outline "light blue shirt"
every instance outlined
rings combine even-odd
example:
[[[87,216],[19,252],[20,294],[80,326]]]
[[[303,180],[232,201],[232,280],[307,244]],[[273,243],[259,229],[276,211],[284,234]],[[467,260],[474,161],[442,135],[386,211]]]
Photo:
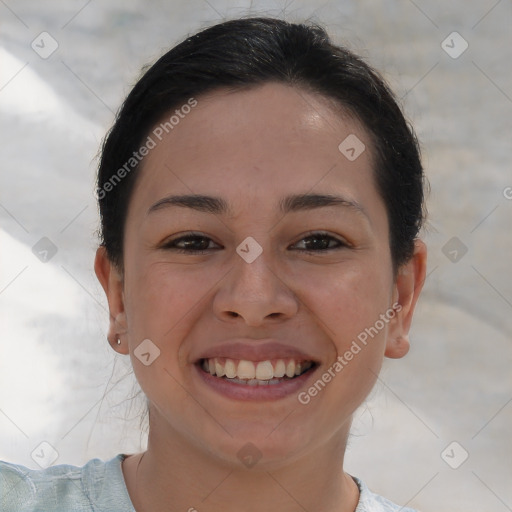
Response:
[[[5,512],[136,512],[131,501],[125,483],[121,463],[127,455],[120,454],[107,461],[94,458],[81,467],[64,464],[49,467],[45,469],[33,470],[20,465],[0,461],[0,511]],[[355,512],[418,512],[408,508],[403,508],[371,492],[361,480],[354,478],[360,490],[360,498]]]

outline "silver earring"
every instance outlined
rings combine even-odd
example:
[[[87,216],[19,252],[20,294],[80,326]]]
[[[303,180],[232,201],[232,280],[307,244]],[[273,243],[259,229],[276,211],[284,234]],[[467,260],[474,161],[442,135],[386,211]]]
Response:
[[[117,345],[120,345],[121,343],[121,341],[119,337],[117,340]]]

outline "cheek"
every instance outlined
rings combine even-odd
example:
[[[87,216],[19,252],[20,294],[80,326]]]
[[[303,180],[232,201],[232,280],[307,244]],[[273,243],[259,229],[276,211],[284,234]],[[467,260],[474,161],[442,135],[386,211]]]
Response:
[[[154,403],[168,403],[168,399],[172,395],[172,402],[178,409],[186,406],[188,397],[177,383],[182,381],[183,377],[180,366],[184,364],[180,359],[180,348],[182,340],[186,338],[200,311],[201,300],[205,298],[205,293],[210,287],[205,284],[205,275],[170,268],[169,264],[153,263],[146,266],[132,265],[131,269],[127,267],[125,291],[125,297],[131,362],[138,382],[145,393]],[[147,366],[138,357],[138,347],[146,338],[152,341],[159,351],[157,357]],[[149,352],[156,349],[150,348]]]
[[[174,338],[171,331],[178,329],[181,323],[187,323],[187,318],[200,303],[209,287],[205,283],[205,275],[201,273],[188,271],[182,268],[177,270],[168,264],[160,263],[153,263],[145,267],[141,266],[133,269],[133,273],[130,280],[127,279],[126,293],[127,315],[130,333],[136,338],[144,337],[161,341]]]
[[[323,323],[323,329],[336,345],[341,350],[366,328],[372,326],[388,308],[392,290],[391,273],[382,264],[361,260],[354,260],[345,264],[321,268],[316,271],[305,272],[301,274],[299,287],[303,290],[302,295],[306,304],[314,316],[318,317]]]
[[[331,340],[334,350],[331,362],[327,366],[325,378],[329,380],[328,388],[325,398],[332,405],[326,409],[340,411],[355,410],[373,388],[383,360],[388,323],[381,320],[381,315],[386,313],[390,307],[390,302],[392,279],[391,275],[383,265],[361,265],[357,264],[340,272],[339,276],[327,279],[319,286],[314,287],[311,296],[312,304],[316,304],[314,312],[322,319],[322,323],[328,327],[327,334]],[[330,421],[327,416],[324,421]]]
[[[372,389],[382,364],[388,323],[383,323],[380,316],[388,311],[392,287],[392,275],[382,262],[356,261],[339,266],[338,272],[331,271],[322,276],[320,271],[304,280],[304,288],[307,292],[308,304],[313,316],[319,319],[321,328],[330,340],[332,349],[323,375],[329,382],[324,398],[331,404],[327,409],[340,411],[340,415],[356,409]],[[330,421],[328,416],[325,421]]]

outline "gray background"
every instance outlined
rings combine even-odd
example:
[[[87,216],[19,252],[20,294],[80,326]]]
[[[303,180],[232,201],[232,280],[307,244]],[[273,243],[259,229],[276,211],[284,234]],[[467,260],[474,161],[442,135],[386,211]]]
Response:
[[[413,321],[411,351],[405,359],[386,362],[377,386],[355,419],[345,469],[365,480],[372,489],[401,504],[434,512],[512,510],[512,444],[510,430],[512,415],[512,277],[512,199],[511,145],[512,103],[512,1],[318,1],[232,2],[220,0],[160,1],[0,1],[0,221],[0,459],[38,468],[31,454],[45,440],[59,452],[56,462],[81,465],[93,457],[105,458],[141,450],[146,440],[138,424],[144,405],[127,357],[116,356],[105,340],[108,315],[105,298],[92,270],[98,219],[92,191],[98,147],[120,103],[138,77],[142,66],[191,33],[221,20],[251,13],[278,16],[294,21],[310,18],[324,24],[334,39],[349,46],[382,71],[399,97],[421,140],[426,170],[432,189],[428,199],[429,221],[423,234],[429,248],[429,275]],[[46,236],[58,251],[42,263],[31,249]],[[45,52],[52,43],[44,31],[59,43],[55,53],[44,59],[30,46],[45,37]],[[467,41],[468,49],[455,59],[442,48],[443,40],[458,53],[463,41],[447,37],[455,30]]]

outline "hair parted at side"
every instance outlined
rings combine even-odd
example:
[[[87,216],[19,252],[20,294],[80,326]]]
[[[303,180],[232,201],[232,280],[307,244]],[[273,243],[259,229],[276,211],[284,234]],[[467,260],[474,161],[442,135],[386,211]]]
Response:
[[[220,88],[238,91],[271,82],[277,82],[318,94],[331,100],[360,121],[371,136],[376,159],[374,172],[377,188],[386,206],[390,229],[390,250],[395,271],[412,256],[416,238],[425,218],[424,195],[424,176],[419,147],[414,131],[405,118],[393,94],[381,76],[359,57],[342,46],[332,43],[324,28],[316,23],[294,23],[267,17],[251,17],[230,20],[207,28],[189,37],[166,53],[147,69],[128,95],[103,143],[97,180],[98,197],[101,221],[100,237],[109,257],[119,268],[123,268],[123,236],[127,211],[139,165],[136,161],[113,186],[105,187],[118,171],[126,165],[144,142],[153,127],[165,114],[195,98]]]

